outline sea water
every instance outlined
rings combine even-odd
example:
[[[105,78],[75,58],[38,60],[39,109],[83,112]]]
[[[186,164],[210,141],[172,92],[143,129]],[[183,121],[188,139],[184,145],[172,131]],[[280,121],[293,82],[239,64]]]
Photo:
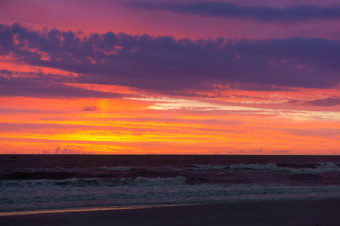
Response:
[[[151,155],[147,156],[101,155],[1,155],[0,160],[0,212],[36,210],[83,208],[126,207],[132,206],[196,204],[234,202],[265,200],[302,199],[340,198],[340,156],[201,156]]]

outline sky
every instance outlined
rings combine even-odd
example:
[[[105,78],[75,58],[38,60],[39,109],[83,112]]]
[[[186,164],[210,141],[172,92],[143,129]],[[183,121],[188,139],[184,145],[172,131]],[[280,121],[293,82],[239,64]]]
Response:
[[[195,0],[124,0],[0,0],[0,154],[180,154],[329,155],[340,154],[340,22],[340,4],[338,0],[223,0],[219,1]]]

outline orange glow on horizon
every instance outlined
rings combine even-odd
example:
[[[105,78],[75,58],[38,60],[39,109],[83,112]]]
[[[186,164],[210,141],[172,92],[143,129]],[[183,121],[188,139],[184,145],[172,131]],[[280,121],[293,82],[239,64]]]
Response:
[[[340,141],[339,136],[340,120],[304,120],[283,118],[275,112],[268,114],[260,114],[255,112],[219,111],[203,111],[191,109],[157,110],[149,109],[158,99],[150,101],[124,99],[90,99],[86,98],[72,99],[54,99],[22,97],[2,97],[0,120],[1,127],[0,134],[0,146],[1,154],[10,153],[65,153],[126,154],[339,154]],[[96,106],[95,110],[91,111],[84,110],[84,106]],[[5,111],[11,111],[10,115]]]

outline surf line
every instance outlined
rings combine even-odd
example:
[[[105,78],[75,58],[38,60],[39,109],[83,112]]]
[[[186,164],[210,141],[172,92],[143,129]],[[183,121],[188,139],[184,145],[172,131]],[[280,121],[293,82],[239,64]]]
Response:
[[[63,213],[82,212],[103,211],[115,210],[119,210],[140,209],[154,208],[165,207],[186,206],[191,206],[196,204],[171,204],[167,205],[148,205],[134,206],[114,207],[107,207],[87,208],[82,208],[66,209],[42,210],[22,211],[1,212],[0,213],[0,217],[3,216],[16,216],[25,215],[46,214]]]

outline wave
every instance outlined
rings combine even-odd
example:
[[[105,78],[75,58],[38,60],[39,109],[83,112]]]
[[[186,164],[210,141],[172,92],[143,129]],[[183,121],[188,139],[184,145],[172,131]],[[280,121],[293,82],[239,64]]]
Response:
[[[339,168],[340,163],[330,162],[317,162],[315,163],[307,163],[285,164],[276,163],[258,164],[233,164],[229,166],[230,169],[237,170],[244,170],[265,171],[277,171],[281,172],[302,173],[314,173],[335,172],[340,172],[340,166]]]
[[[58,180],[41,179],[29,180],[8,180],[0,181],[0,188],[11,187],[49,187],[53,186],[74,187],[88,187],[99,186],[97,187],[106,186],[159,186],[180,185],[187,184],[192,179],[181,176],[165,178],[147,178],[143,177],[131,178],[78,178]]]
[[[212,170],[222,170],[228,168],[226,165],[221,165],[205,164],[194,164],[190,166],[190,169],[195,171]]]
[[[126,178],[119,180],[106,180],[98,178],[59,180],[61,181],[45,180],[36,180],[0,181],[0,187],[1,191],[0,196],[0,211],[10,211],[43,209],[88,207],[95,206],[119,206],[142,205],[171,204],[217,203],[260,200],[304,199],[323,198],[340,198],[340,186],[265,186],[257,184],[233,184],[229,185],[221,184],[189,184],[186,177],[176,177],[172,178],[138,178],[132,179]]]
[[[120,166],[108,167],[104,166],[100,167],[66,168],[59,167],[55,168],[39,169],[20,169],[20,171],[8,172],[0,172],[0,181],[5,180],[38,180],[42,179],[53,180],[63,180],[77,178],[102,178],[106,180],[125,180],[119,178],[133,178],[130,180],[135,180],[135,178],[166,178],[179,176],[190,177],[189,181],[194,182],[196,177],[204,178],[205,181],[209,181],[209,179],[218,179],[219,175],[227,174],[235,179],[233,176],[239,173],[246,173],[249,171],[253,173],[272,172],[292,174],[310,174],[335,173],[340,173],[340,162],[314,162],[312,163],[278,163],[256,164],[233,164],[229,165],[209,164],[194,164],[186,166],[166,166],[162,167],[134,166]]]

